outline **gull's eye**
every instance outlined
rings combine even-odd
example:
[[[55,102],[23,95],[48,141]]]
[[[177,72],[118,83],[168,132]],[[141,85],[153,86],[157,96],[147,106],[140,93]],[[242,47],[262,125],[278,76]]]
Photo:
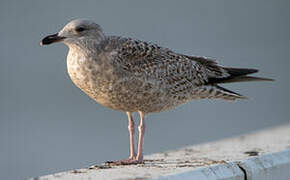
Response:
[[[77,32],[82,32],[86,29],[83,27],[78,27],[74,30]]]

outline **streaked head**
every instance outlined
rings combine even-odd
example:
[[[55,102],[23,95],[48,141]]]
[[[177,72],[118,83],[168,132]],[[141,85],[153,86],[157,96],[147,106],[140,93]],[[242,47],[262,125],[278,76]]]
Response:
[[[101,27],[97,24],[92,21],[83,19],[77,19],[70,22],[66,25],[64,27],[61,31],[55,34],[47,36],[41,41],[41,45],[48,45],[57,42],[63,42],[67,44],[68,44],[80,41],[87,38],[99,40],[102,40],[104,37],[104,35]]]

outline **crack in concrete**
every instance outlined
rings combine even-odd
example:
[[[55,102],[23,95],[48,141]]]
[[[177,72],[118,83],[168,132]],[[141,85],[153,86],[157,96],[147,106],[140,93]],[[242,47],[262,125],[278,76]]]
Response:
[[[237,163],[237,165],[241,170],[244,174],[244,180],[248,180],[247,176],[247,172],[245,168],[244,169],[240,163]]]

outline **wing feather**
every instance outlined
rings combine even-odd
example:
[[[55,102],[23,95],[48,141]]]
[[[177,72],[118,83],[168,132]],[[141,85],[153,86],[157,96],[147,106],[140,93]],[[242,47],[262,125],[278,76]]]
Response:
[[[203,85],[207,83],[209,78],[223,78],[228,76],[227,72],[213,60],[208,58],[202,57],[192,56],[188,56],[176,53],[167,48],[161,47],[155,44],[149,43],[142,41],[126,38],[115,38],[118,42],[119,46],[115,49],[117,53],[115,53],[114,61],[115,61],[125,70],[136,75],[147,76],[154,78],[158,80],[164,81],[175,86],[194,87]]]

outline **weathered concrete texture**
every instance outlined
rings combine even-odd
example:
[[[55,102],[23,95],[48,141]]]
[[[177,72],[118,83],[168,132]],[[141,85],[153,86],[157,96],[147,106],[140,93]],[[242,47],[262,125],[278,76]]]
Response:
[[[175,151],[171,151],[145,156],[145,164],[126,166],[113,166],[101,165],[89,168],[64,172],[36,178],[42,180],[75,180],[73,179],[82,180],[92,179],[103,180],[142,180],[149,179],[168,180],[187,179],[210,180],[218,179],[221,180],[238,180],[247,178],[247,180],[255,179],[260,180],[275,179],[290,179],[290,124],[279,127],[242,136],[204,144],[187,147]]]
[[[189,171],[173,175],[165,176],[154,179],[155,180],[213,180],[217,179],[222,180],[242,180],[246,179],[244,173],[236,163],[225,163],[227,164],[222,164],[210,166],[205,168],[199,168],[193,171]]]
[[[270,154],[258,157],[251,158],[242,162],[239,163],[239,166],[244,170],[246,174],[247,180],[289,180],[290,178],[290,150],[286,150],[286,151]]]

